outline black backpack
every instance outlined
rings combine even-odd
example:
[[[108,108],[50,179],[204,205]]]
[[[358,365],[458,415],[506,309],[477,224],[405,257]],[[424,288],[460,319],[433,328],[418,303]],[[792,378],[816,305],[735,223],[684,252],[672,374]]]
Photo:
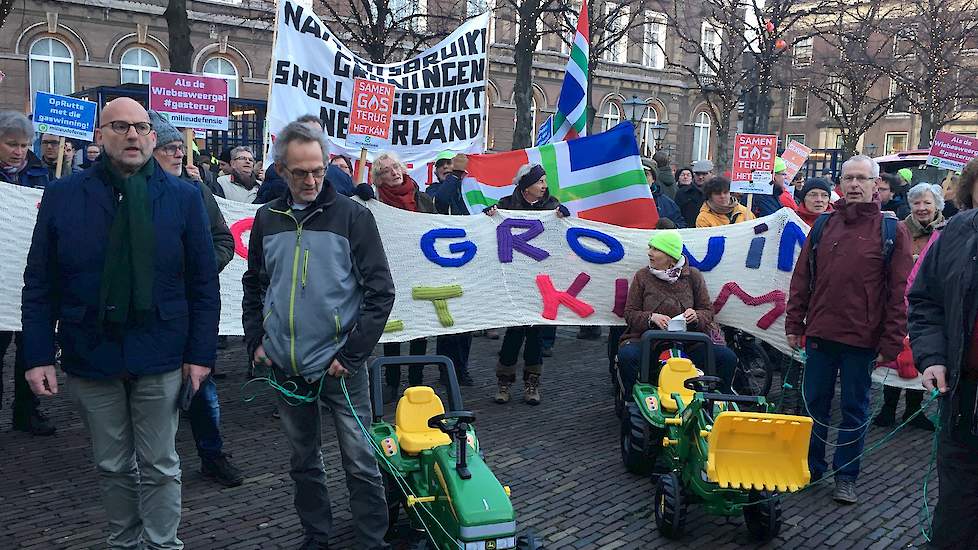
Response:
[[[895,246],[895,242],[897,234],[897,225],[899,221],[894,213],[887,211],[882,211],[883,217],[881,227],[882,254],[884,266],[884,271],[888,271]],[[811,245],[808,259],[810,273],[809,292],[814,293],[816,269],[817,248],[825,226],[833,212],[824,212],[818,216],[808,236]]]

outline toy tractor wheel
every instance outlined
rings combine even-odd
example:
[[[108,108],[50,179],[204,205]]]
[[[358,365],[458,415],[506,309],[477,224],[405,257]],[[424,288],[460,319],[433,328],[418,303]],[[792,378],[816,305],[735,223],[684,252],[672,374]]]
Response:
[[[651,441],[651,432],[649,424],[639,411],[635,403],[625,403],[621,421],[620,440],[620,447],[622,462],[628,472],[641,475],[648,475],[654,466],[660,441]]]
[[[654,514],[657,527],[660,533],[669,539],[679,539],[684,533],[687,510],[687,500],[679,477],[674,471],[659,477],[658,483],[656,488],[654,506]]]
[[[765,542],[772,540],[777,536],[780,530],[782,520],[781,501],[780,496],[773,492],[751,490],[748,497],[748,504],[743,507],[744,520],[750,534],[758,541]]]

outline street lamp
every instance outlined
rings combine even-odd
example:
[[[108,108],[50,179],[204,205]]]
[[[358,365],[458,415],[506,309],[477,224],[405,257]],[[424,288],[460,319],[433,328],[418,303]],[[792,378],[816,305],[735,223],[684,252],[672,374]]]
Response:
[[[878,147],[875,143],[871,143],[867,145],[866,144],[865,148],[867,156],[871,157],[875,157],[875,153],[878,148]]]
[[[651,129],[652,137],[655,143],[656,150],[660,150],[661,143],[665,137],[668,127],[668,123],[664,122],[657,122],[651,125]]]
[[[644,111],[647,105],[645,101],[638,98],[638,96],[633,94],[631,98],[623,102],[623,106],[625,107],[629,119],[637,129],[639,122],[644,114]]]

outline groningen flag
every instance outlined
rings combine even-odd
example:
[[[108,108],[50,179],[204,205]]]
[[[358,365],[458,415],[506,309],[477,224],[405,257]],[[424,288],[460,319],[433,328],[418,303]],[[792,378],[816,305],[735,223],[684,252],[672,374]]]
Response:
[[[588,75],[589,41],[588,7],[587,0],[583,0],[576,31],[566,69],[565,74],[552,123],[552,142],[568,140],[582,136],[586,136],[587,102],[586,94]]]
[[[540,163],[546,171],[549,191],[577,217],[628,227],[649,229],[654,227],[658,219],[657,209],[644,175],[632,124],[626,121],[603,133],[578,139],[548,144],[538,147],[495,154],[469,155],[467,175],[463,182],[463,195],[470,212],[478,213],[514,191],[513,178],[520,166],[527,163]]]

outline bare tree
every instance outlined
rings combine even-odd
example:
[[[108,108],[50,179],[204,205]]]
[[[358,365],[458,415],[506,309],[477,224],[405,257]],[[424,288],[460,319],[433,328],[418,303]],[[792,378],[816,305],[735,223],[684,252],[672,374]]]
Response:
[[[881,23],[889,17],[895,5],[872,2],[853,3],[846,0],[838,0],[833,17],[820,19],[817,28],[818,39],[812,41],[810,58],[794,58],[795,66],[791,73],[796,93],[810,94],[824,104],[828,117],[840,131],[844,159],[854,155],[860,138],[905,97],[902,93],[892,94],[880,91],[888,84],[888,68],[893,60],[887,51],[891,44],[879,31]]]
[[[743,24],[734,24],[724,29],[726,37],[737,38],[732,42],[746,44],[745,69],[749,72],[745,94],[744,131],[750,133],[769,134],[770,113],[773,105],[773,91],[781,86],[776,79],[776,69],[788,54],[788,37],[801,40],[812,37],[816,31],[812,22],[816,20],[815,16],[829,14],[833,0],[810,0],[806,2],[798,2],[794,0],[742,0],[732,4],[743,9]],[[731,2],[720,0],[708,0],[706,4],[719,4],[715,7],[728,8]]]
[[[714,135],[717,145],[716,163],[720,171],[728,167],[730,134],[736,123],[736,112],[748,75],[744,68],[745,43],[740,39],[743,35],[743,19],[742,0],[710,0],[694,3],[675,0],[668,15],[669,26],[676,30],[672,35],[678,38],[680,55],[667,58],[666,65],[689,77],[699,90],[708,106],[714,122]],[[695,29],[702,29],[702,34]]]
[[[974,85],[978,71],[971,59],[978,50],[978,0],[907,0],[900,4],[900,8],[883,22],[881,29],[892,36],[893,63],[887,66],[887,72],[908,95],[911,109],[920,116],[921,124],[917,147],[928,148],[934,134],[948,123],[957,119],[961,113],[961,106],[967,104],[978,95]]]
[[[169,0],[164,15],[168,29],[168,52],[170,71],[184,73],[192,73],[192,60],[194,52],[194,48],[190,39],[191,29],[187,11],[187,0]]]
[[[534,132],[533,121],[531,114],[533,97],[532,90],[532,69],[535,50],[541,38],[552,30],[543,28],[542,22],[545,15],[562,15],[566,5],[564,0],[500,0],[496,6],[498,15],[504,17],[514,16],[517,31],[513,55],[516,70],[514,89],[514,98],[516,109],[516,121],[513,134],[512,149],[519,149],[529,147],[533,145],[531,136]]]
[[[7,17],[11,12],[13,8],[14,0],[0,0],[0,27],[1,29]]]
[[[372,63],[389,63],[412,57],[448,35],[463,18],[462,14],[440,14],[421,9],[418,0],[397,1],[387,0],[348,0],[339,2],[321,1],[316,4],[318,12],[326,14],[331,25],[335,25],[350,45],[362,51]]]

